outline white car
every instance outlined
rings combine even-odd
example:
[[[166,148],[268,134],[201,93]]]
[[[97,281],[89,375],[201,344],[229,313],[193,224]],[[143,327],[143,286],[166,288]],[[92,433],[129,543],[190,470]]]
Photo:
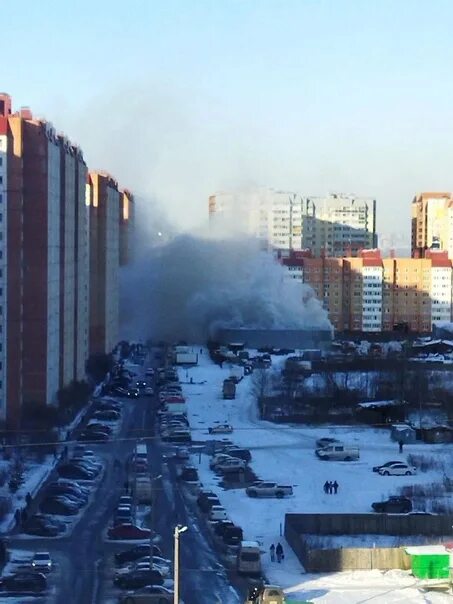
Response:
[[[229,460],[234,459],[233,457],[227,454],[220,453],[211,458],[210,463],[209,461],[209,466],[211,470],[215,470],[217,465],[220,463],[224,462],[225,460]]]
[[[144,392],[146,396],[152,396],[154,395],[154,391],[152,387],[146,386]]]
[[[227,424],[221,424],[208,428],[209,434],[229,434],[233,432],[233,428],[231,425]]]
[[[225,473],[241,471],[245,471],[246,464],[244,460],[236,458],[230,458],[219,462],[215,467],[215,471]]]
[[[228,518],[227,513],[224,507],[222,506],[217,505],[213,505],[209,511],[208,514],[208,519],[213,522],[227,520]]]
[[[148,570],[150,567],[150,560],[149,556],[140,559],[135,562],[128,564],[117,571],[117,575],[126,574],[132,571],[141,570]],[[170,561],[163,559],[159,557],[153,557],[153,569],[159,571],[164,579],[170,576],[172,571]]]
[[[36,552],[33,557],[31,564],[33,570],[40,572],[51,572],[53,565],[49,552]]]
[[[391,466],[381,468],[378,473],[382,476],[390,476],[411,475],[415,475],[417,471],[416,468],[407,464],[402,462],[403,463],[396,463]]]

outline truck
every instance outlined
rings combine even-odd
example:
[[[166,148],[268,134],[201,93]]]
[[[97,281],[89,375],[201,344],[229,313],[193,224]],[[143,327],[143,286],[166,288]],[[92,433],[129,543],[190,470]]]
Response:
[[[197,365],[198,363],[198,353],[190,352],[177,352],[175,356],[175,361],[176,365]]]
[[[223,399],[228,400],[230,400],[235,399],[236,391],[236,385],[233,381],[229,379],[225,379],[223,383]]]
[[[319,458],[323,460],[344,461],[354,461],[358,460],[360,456],[360,452],[358,447],[354,446],[345,445],[341,443],[336,443],[329,445],[322,448],[316,449],[316,454]]]
[[[288,485],[280,485],[274,482],[257,481],[253,483],[248,487],[246,489],[246,494],[250,497],[271,497],[282,498],[286,496],[290,496],[293,494],[293,490],[292,486]]]
[[[237,554],[236,565],[238,574],[243,574],[253,576],[261,576],[262,572],[261,561],[261,550],[258,542],[254,541],[241,541]]]

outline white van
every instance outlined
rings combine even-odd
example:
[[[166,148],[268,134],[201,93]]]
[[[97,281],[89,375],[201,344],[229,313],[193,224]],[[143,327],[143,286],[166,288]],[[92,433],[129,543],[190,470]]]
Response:
[[[152,489],[151,478],[147,476],[137,476],[134,485],[135,499],[137,503],[150,504],[152,503]]]
[[[261,576],[262,572],[261,561],[261,553],[259,544],[255,541],[242,541],[237,554],[237,572],[240,574],[244,574],[254,576]]]

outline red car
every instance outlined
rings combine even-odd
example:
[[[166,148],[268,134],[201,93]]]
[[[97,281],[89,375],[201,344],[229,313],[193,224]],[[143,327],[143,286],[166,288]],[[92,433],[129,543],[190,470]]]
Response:
[[[143,539],[150,539],[150,530],[145,528],[141,528],[137,526],[130,523],[125,523],[113,527],[108,530],[108,537],[111,539],[138,540]]]

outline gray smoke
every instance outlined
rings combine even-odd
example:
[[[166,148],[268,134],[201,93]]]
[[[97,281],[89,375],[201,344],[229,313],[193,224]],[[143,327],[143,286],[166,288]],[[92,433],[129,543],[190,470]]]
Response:
[[[269,253],[260,251],[256,242],[249,239],[237,237],[222,241],[180,234],[166,244],[153,246],[125,271],[123,277],[123,308],[128,310],[122,315],[123,337],[130,339],[143,339],[147,337],[169,341],[184,340],[191,342],[202,342],[213,335],[217,327],[281,328],[330,327],[326,312],[316,298],[312,289],[300,283],[286,280],[284,270]]]

